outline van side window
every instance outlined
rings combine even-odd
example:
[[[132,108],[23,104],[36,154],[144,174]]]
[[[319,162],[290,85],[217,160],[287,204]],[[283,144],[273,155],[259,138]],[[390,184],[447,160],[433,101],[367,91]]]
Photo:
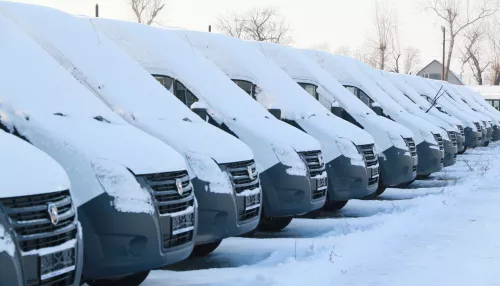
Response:
[[[255,99],[255,84],[251,83],[253,82],[242,80],[237,80],[233,79],[232,81],[236,84],[244,91]]]
[[[312,84],[306,83],[298,83],[302,88],[317,100],[319,99],[319,97],[317,91],[317,86]]]
[[[355,95],[364,103],[369,107],[372,108],[372,106],[374,102],[365,92],[360,89],[356,87],[350,86],[344,86],[345,88]]]
[[[156,79],[167,89],[171,92],[183,103],[190,108],[193,103],[198,101],[198,98],[191,92],[179,81],[168,76],[160,75],[153,75],[155,79]]]
[[[180,100],[188,107],[191,108],[191,105],[198,100],[194,95],[194,94],[187,89],[180,81],[176,80],[175,79],[174,86],[174,95]]]

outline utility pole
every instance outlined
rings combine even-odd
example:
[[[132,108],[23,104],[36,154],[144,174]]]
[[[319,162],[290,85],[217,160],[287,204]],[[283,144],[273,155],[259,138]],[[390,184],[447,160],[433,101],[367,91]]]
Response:
[[[99,6],[96,2],[95,9],[95,17],[99,17]]]
[[[208,28],[208,32],[211,32],[211,25],[209,25]]]
[[[446,33],[446,29],[443,25],[442,28],[443,37],[442,50],[443,48],[442,55],[442,73],[441,80],[445,81],[446,80],[445,77],[445,49]]]

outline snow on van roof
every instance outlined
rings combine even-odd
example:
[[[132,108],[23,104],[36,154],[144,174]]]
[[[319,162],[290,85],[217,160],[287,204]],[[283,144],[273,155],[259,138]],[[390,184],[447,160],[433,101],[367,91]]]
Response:
[[[0,166],[0,198],[17,197],[38,194],[62,191],[70,188],[69,180],[66,174],[62,168],[55,160],[26,142],[12,135],[0,130],[0,162],[2,162]]]
[[[333,115],[327,109],[314,99],[284,72],[261,52],[242,40],[219,34],[180,30],[173,30],[217,64],[230,78],[250,81],[255,84],[260,91],[257,95],[257,100],[267,108],[278,108],[282,110],[282,118],[296,120],[300,126],[300,121],[307,121],[326,135],[347,138],[357,144],[368,144],[374,140],[370,135],[357,127]]]
[[[309,136],[287,124],[278,120],[263,107],[229,79],[225,74],[202,54],[191,47],[170,30],[157,28],[135,23],[97,18],[92,20],[98,29],[102,31],[136,60],[151,74],[167,76],[177,79],[183,84],[197,97],[201,99],[210,107],[211,111],[216,112],[215,119],[220,119],[229,126],[236,124],[242,125],[244,121],[249,126],[255,125],[250,130],[254,133],[258,133],[261,140],[269,140],[276,145],[291,146],[298,151],[306,151],[319,149],[319,143]]]
[[[104,106],[98,99],[93,96],[65,70],[15,25],[0,14],[0,37],[2,41],[0,49],[0,109],[6,113],[2,117],[2,123],[13,123],[21,134],[26,135],[30,129],[42,130],[41,135],[56,141],[69,148],[75,148],[86,155],[87,159],[100,158],[116,161],[128,167],[138,174],[172,171],[185,169],[185,164],[179,154],[159,141],[130,126]],[[169,158],[168,161],[158,159],[163,157]]]
[[[31,36],[92,92],[87,92],[86,96],[100,99],[130,123],[161,139],[178,150],[193,155],[208,156],[220,163],[248,160],[253,157],[250,149],[240,141],[204,121],[183,104],[113,42],[102,33],[96,29],[91,19],[82,19],[52,8],[15,3],[1,2],[0,7],[1,11],[12,19]],[[199,140],[204,140],[204,144],[199,144]]]

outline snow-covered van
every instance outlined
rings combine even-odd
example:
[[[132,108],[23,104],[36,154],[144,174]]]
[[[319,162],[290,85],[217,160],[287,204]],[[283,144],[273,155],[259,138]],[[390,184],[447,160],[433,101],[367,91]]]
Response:
[[[178,100],[195,111],[206,120],[212,124],[240,139],[251,147],[255,155],[263,192],[263,215],[260,228],[264,230],[279,230],[288,224],[293,216],[319,209],[325,204],[327,179],[320,144],[310,136],[276,119],[264,108],[250,98],[211,62],[200,53],[192,48],[171,31],[138,24],[110,20],[94,19],[93,23],[132,56],[151,74],[176,96],[165,94],[169,99]],[[237,174],[234,180],[247,179]],[[157,102],[158,107],[165,108],[164,103]]]
[[[405,96],[405,87],[407,87],[406,83],[401,83],[393,77],[387,72],[371,68],[369,68],[371,74],[374,80],[375,78],[377,84],[381,88],[399,104],[410,113],[419,117],[433,124],[441,129],[441,135],[443,139],[444,149],[444,167],[450,166],[455,164],[458,150],[458,145],[457,134],[459,131],[456,125],[449,124],[441,119],[430,114],[421,109],[416,103],[409,99],[409,97]]]
[[[465,86],[454,85],[454,87],[459,90],[465,103],[466,103],[475,111],[480,112],[490,117],[491,124],[493,129],[492,140],[496,141],[500,140],[500,115],[496,109],[490,110],[489,107],[493,107],[489,104],[483,100],[487,106],[484,106],[481,102],[477,100],[476,95],[477,92]],[[479,97],[482,96],[478,93]]]
[[[415,179],[418,161],[417,154],[412,132],[407,128],[376,114],[362,102],[340,84],[320,66],[306,55],[306,51],[269,43],[261,43],[253,42],[266,56],[274,62],[314,98],[334,114],[347,121],[365,130],[374,138],[380,169],[379,188],[373,196],[382,194],[386,187],[407,184]],[[366,161],[368,168],[376,165],[372,157]]]
[[[207,254],[215,250],[224,238],[240,235],[253,231],[260,221],[261,197],[259,177],[251,149],[238,139],[207,123],[180,102],[137,63],[112,41],[96,29],[93,19],[77,17],[54,9],[23,5],[8,5],[0,8],[13,18],[51,55],[69,72],[89,90],[88,95],[100,100],[130,124],[163,141],[183,155],[189,166],[189,171],[198,205],[199,219],[194,254]],[[177,194],[176,189],[154,187],[154,194],[164,199],[189,196],[189,193]]]
[[[432,86],[437,90],[441,90],[438,103],[443,100],[447,100],[447,102],[455,108],[461,113],[466,114],[470,118],[476,121],[475,124],[477,129],[480,134],[478,145],[479,146],[485,145],[488,140],[487,135],[486,125],[483,121],[483,116],[474,112],[468,107],[464,106],[462,102],[457,102],[455,98],[455,91],[451,88],[451,84],[447,82],[429,79],[425,79],[423,80]]]
[[[418,76],[402,74],[396,74],[393,76],[401,78],[419,94],[438,110],[443,113],[456,118],[461,121],[464,125],[459,126],[460,132],[465,139],[464,144],[464,150],[458,153],[461,154],[468,148],[473,148],[479,145],[481,135],[477,128],[475,119],[457,109],[449,100],[446,96],[444,98],[442,89],[437,89],[423,78]]]
[[[374,193],[378,187],[378,162],[373,138],[366,132],[352,124],[337,117],[315,100],[285,73],[262,53],[247,42],[220,34],[172,29],[185,41],[201,52],[214,63],[241,88],[267,109],[276,111],[276,117],[305,132],[317,139],[321,145],[328,175],[328,193],[325,209],[340,209],[351,199],[361,198]],[[375,166],[371,164],[367,171],[365,160],[377,162]]]
[[[374,80],[367,76],[365,70],[369,68],[363,63],[349,57],[333,55],[325,52],[321,52],[315,57],[316,61],[350,91],[359,97],[378,114],[386,117],[408,128],[413,132],[415,143],[417,147],[418,160],[417,175],[421,177],[426,177],[435,172],[441,170],[443,166],[444,154],[443,138],[440,134],[441,130],[434,125],[419,117],[408,112],[389,96],[385,91],[380,88]]]
[[[476,117],[480,119],[483,126],[483,137],[485,139],[483,143],[485,146],[489,144],[489,142],[493,140],[493,125],[492,118],[486,113],[485,113],[480,109],[476,109],[464,99],[466,98],[457,87],[457,86],[453,84],[447,83],[448,90],[450,91],[449,93],[452,98],[461,109],[465,110],[471,114],[471,115]],[[484,136],[485,132],[486,136]]]
[[[193,239],[196,229],[196,204],[185,162],[180,154],[167,145],[128,124],[95,97],[20,29],[3,15],[6,9],[3,1],[0,10],[0,37],[2,41],[0,48],[0,122],[4,129],[24,139],[54,158],[64,169],[70,178],[72,199],[78,211],[78,218],[83,227],[84,250],[83,281],[92,284],[113,280],[119,285],[137,285],[146,278],[149,271],[186,258],[191,254],[194,244]],[[63,241],[69,234],[62,231],[55,239]],[[158,188],[175,191],[171,193],[157,193]],[[29,81],[25,80],[27,73],[32,74]]]
[[[465,148],[464,144],[465,138],[462,132],[464,124],[458,119],[441,112],[434,106],[433,106],[427,101],[401,77],[397,76],[395,73],[383,72],[383,75],[388,79],[413,103],[424,112],[435,118],[437,120],[441,121],[440,127],[448,131],[448,136],[454,144],[456,143],[457,149],[457,153],[463,153]],[[445,166],[448,159],[449,154],[445,153]],[[454,128],[452,132],[447,130]],[[450,127],[446,127],[447,124]]]
[[[44,285],[79,286],[83,260],[83,251],[82,230],[77,218],[76,208],[71,196],[69,179],[61,166],[46,154],[20,139],[0,130],[0,234],[0,285]],[[3,112],[0,117],[4,117]]]

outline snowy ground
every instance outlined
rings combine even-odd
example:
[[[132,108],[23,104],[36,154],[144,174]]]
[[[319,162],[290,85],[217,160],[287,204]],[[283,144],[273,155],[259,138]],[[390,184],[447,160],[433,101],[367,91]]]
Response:
[[[417,181],[406,189],[390,189],[376,201],[352,201],[339,213],[324,214],[319,220],[295,219],[290,226],[280,233],[259,233],[256,238],[233,238],[225,240],[213,254],[203,259],[191,259],[173,266],[169,270],[152,272],[143,285],[196,286],[223,285],[231,286],[322,285],[500,285],[500,160],[500,144],[494,143],[488,147],[468,150],[454,166],[446,168],[425,181]]]

